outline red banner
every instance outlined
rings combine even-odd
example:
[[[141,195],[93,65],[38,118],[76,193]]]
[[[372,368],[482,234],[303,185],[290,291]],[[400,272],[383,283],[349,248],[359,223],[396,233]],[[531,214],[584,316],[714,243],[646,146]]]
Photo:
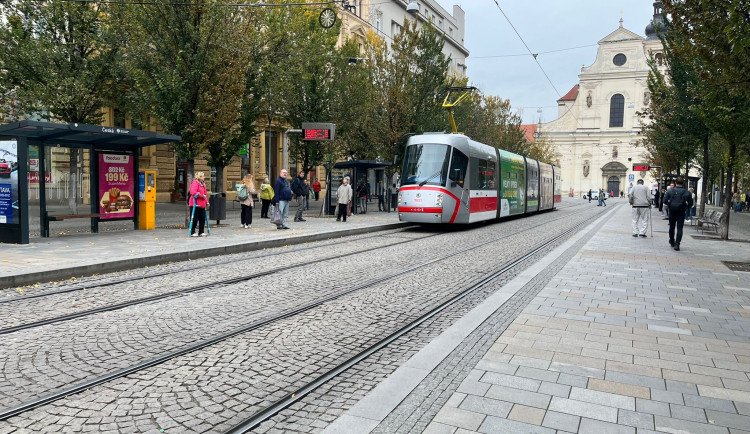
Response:
[[[129,155],[107,154],[99,154],[99,202],[101,219],[124,218],[130,218],[134,217],[133,199],[135,194],[133,172],[134,168],[133,157]]]

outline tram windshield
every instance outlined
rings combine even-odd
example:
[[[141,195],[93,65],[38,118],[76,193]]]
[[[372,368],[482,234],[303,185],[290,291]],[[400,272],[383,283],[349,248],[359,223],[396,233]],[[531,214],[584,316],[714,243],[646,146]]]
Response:
[[[427,184],[445,186],[446,178],[448,171],[448,164],[450,156],[450,147],[446,145],[432,144],[410,145],[406,150],[402,179],[402,185],[418,184],[423,185]]]

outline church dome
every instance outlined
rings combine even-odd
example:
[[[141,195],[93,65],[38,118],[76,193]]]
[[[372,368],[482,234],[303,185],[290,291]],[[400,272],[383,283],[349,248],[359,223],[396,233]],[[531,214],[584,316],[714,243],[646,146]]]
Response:
[[[654,14],[651,22],[646,26],[645,33],[648,40],[654,40],[659,39],[659,36],[665,33],[667,29],[665,20],[662,13],[663,5],[661,1],[656,1],[653,3],[654,9]]]

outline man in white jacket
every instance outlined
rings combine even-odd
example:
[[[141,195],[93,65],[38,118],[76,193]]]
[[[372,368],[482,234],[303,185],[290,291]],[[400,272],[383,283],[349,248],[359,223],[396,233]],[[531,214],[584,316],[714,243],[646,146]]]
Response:
[[[632,223],[633,237],[647,237],[646,232],[648,226],[650,202],[649,197],[649,190],[644,184],[642,179],[639,179],[629,195],[629,201],[632,207]]]

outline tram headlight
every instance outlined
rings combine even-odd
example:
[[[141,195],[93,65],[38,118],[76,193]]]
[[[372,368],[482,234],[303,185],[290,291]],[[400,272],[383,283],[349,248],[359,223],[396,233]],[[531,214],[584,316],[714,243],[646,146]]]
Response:
[[[443,199],[444,195],[442,193],[438,193],[436,197],[436,206],[441,207],[442,207]]]
[[[401,204],[402,202],[402,193],[399,192],[398,195],[398,203]]]

